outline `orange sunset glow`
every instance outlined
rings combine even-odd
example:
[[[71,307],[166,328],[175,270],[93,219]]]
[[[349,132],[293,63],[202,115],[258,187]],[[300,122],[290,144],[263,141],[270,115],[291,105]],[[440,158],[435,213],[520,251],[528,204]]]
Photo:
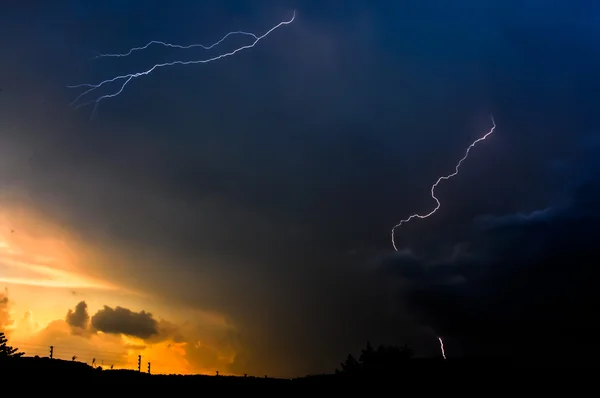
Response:
[[[219,341],[219,333],[232,327],[219,315],[158,305],[151,295],[134,291],[116,282],[104,280],[93,273],[93,269],[86,266],[86,260],[93,259],[93,250],[75,239],[68,231],[57,227],[33,212],[24,208],[5,206],[0,211],[0,283],[7,287],[0,295],[0,326],[10,338],[12,343],[28,355],[48,356],[52,345],[54,358],[72,359],[109,368],[137,369],[138,355],[142,355],[142,367],[145,372],[149,361],[153,373],[170,373],[185,374],[198,373],[213,374],[218,370],[225,375],[227,366],[234,361],[236,352],[233,347]],[[202,329],[190,323],[191,319],[202,324]],[[169,314],[169,319],[163,319],[160,314]]]

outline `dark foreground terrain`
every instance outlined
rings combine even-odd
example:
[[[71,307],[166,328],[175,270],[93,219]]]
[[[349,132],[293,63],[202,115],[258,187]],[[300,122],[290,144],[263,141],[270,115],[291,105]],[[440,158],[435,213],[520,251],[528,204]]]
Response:
[[[495,390],[521,391],[525,389],[537,393],[560,389],[560,382],[573,376],[582,375],[582,371],[573,368],[597,367],[595,362],[577,364],[548,361],[527,362],[484,358],[470,359],[413,359],[392,371],[345,373],[309,376],[292,379],[285,379],[254,377],[216,376],[197,375],[191,376],[167,375],[152,375],[131,370],[102,370],[83,363],[56,359],[23,357],[0,360],[0,378],[6,385],[13,381],[19,385],[33,389],[38,388],[68,392],[71,386],[87,393],[116,394],[130,388],[141,393],[155,392],[165,388],[197,394],[212,392],[273,392],[290,394],[315,391],[339,391],[345,388],[367,388],[370,396],[381,396],[389,388],[397,389],[397,394],[401,395],[409,386],[414,393],[433,392],[439,393],[477,391],[485,385],[485,395],[491,393],[490,386]],[[571,395],[574,391],[572,384],[566,387]]]

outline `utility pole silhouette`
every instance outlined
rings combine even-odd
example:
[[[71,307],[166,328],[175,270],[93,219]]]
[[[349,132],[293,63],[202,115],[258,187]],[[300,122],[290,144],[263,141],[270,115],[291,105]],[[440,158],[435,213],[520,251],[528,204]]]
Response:
[[[50,346],[50,354],[49,356],[51,360],[53,357],[53,346]]]
[[[138,372],[141,372],[141,355],[138,355]]]
[[[151,364],[149,361],[147,365],[148,366],[147,370],[148,374],[151,374]]]

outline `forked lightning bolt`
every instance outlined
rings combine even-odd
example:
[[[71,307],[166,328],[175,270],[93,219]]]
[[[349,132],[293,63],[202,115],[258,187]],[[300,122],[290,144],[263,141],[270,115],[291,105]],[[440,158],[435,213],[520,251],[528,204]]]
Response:
[[[154,44],[181,49],[188,49],[200,47],[206,50],[211,49],[221,43],[230,36],[236,35],[240,35],[252,37],[253,41],[249,44],[244,45],[228,52],[223,53],[210,58],[204,59],[184,61],[180,60],[169,62],[155,64],[151,68],[142,71],[118,76],[108,79],[96,84],[82,84],[67,86],[69,88],[87,88],[69,105],[77,108],[88,105],[94,104],[93,117],[100,102],[106,99],[115,97],[122,93],[126,86],[134,79],[148,75],[157,69],[170,66],[181,65],[204,64],[219,60],[234,55],[240,51],[252,48],[263,39],[282,26],[291,24],[295,20],[296,12],[294,11],[292,17],[288,20],[280,22],[265,33],[261,35],[256,35],[252,33],[237,31],[227,33],[223,38],[211,45],[207,46],[199,44],[194,44],[185,46],[172,44],[160,41],[152,41],[144,46],[132,48],[128,52],[120,54],[101,54],[95,58],[110,57],[126,57],[136,51],[144,50]],[[104,86],[116,82],[120,82],[117,88],[114,92],[100,96],[93,100],[81,103],[80,100],[85,96]]]
[[[493,126],[487,133],[473,142],[466,150],[465,154],[456,165],[453,173],[446,176],[439,177],[436,182],[432,186],[430,191],[432,197],[436,203],[436,207],[428,213],[423,215],[419,214],[414,214],[403,220],[402,220],[391,229],[391,239],[394,250],[398,251],[395,241],[395,230],[404,224],[415,218],[424,219],[429,217],[435,213],[440,208],[441,204],[439,200],[435,195],[435,190],[440,183],[445,180],[448,180],[455,176],[459,173],[459,169],[462,164],[467,158],[471,149],[478,143],[485,140],[494,132],[496,125],[493,117],[491,117]]]

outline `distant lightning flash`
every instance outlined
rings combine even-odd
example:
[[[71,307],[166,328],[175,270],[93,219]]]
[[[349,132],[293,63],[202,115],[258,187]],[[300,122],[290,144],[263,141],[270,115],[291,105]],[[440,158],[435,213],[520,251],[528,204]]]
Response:
[[[447,359],[445,353],[444,345],[443,341],[441,337],[438,337],[439,342],[440,344],[440,348],[443,359]]]
[[[391,229],[391,239],[394,250],[398,251],[395,241],[395,230],[404,224],[415,218],[424,219],[429,217],[435,213],[440,208],[441,204],[439,200],[435,195],[435,190],[440,182],[444,180],[448,180],[455,176],[459,173],[459,169],[461,165],[467,158],[471,149],[478,143],[484,140],[494,132],[496,125],[493,117],[491,117],[493,127],[483,136],[474,141],[466,150],[466,152],[462,159],[456,164],[454,172],[450,175],[439,177],[436,182],[432,186],[430,191],[431,193],[431,197],[435,200],[436,204],[435,208],[428,213],[423,215],[418,214],[414,214],[403,220],[402,220]]]
[[[234,55],[240,51],[252,48],[259,42],[281,26],[290,24],[295,20],[296,12],[294,11],[291,19],[279,23],[260,36],[251,33],[239,31],[231,32],[227,33],[223,38],[211,45],[207,46],[199,44],[194,44],[185,46],[172,44],[160,41],[152,41],[144,46],[132,48],[128,52],[120,54],[102,54],[94,58],[111,57],[126,57],[134,52],[146,49],[153,44],[157,44],[168,47],[183,49],[187,49],[200,47],[206,50],[211,49],[221,43],[230,36],[237,35],[249,36],[253,38],[253,42],[249,44],[239,47],[229,52],[223,53],[208,59],[185,61],[180,60],[162,63],[157,63],[147,70],[114,77],[103,81],[97,84],[91,84],[87,83],[83,84],[67,86],[69,88],[88,88],[83,92],[69,105],[78,108],[92,104],[94,104],[93,117],[100,102],[106,99],[115,97],[122,93],[128,83],[135,79],[149,74],[159,68],[178,65],[205,64]],[[82,103],[78,103],[81,98],[105,85],[117,82],[122,82],[115,92],[103,95],[94,100]]]

